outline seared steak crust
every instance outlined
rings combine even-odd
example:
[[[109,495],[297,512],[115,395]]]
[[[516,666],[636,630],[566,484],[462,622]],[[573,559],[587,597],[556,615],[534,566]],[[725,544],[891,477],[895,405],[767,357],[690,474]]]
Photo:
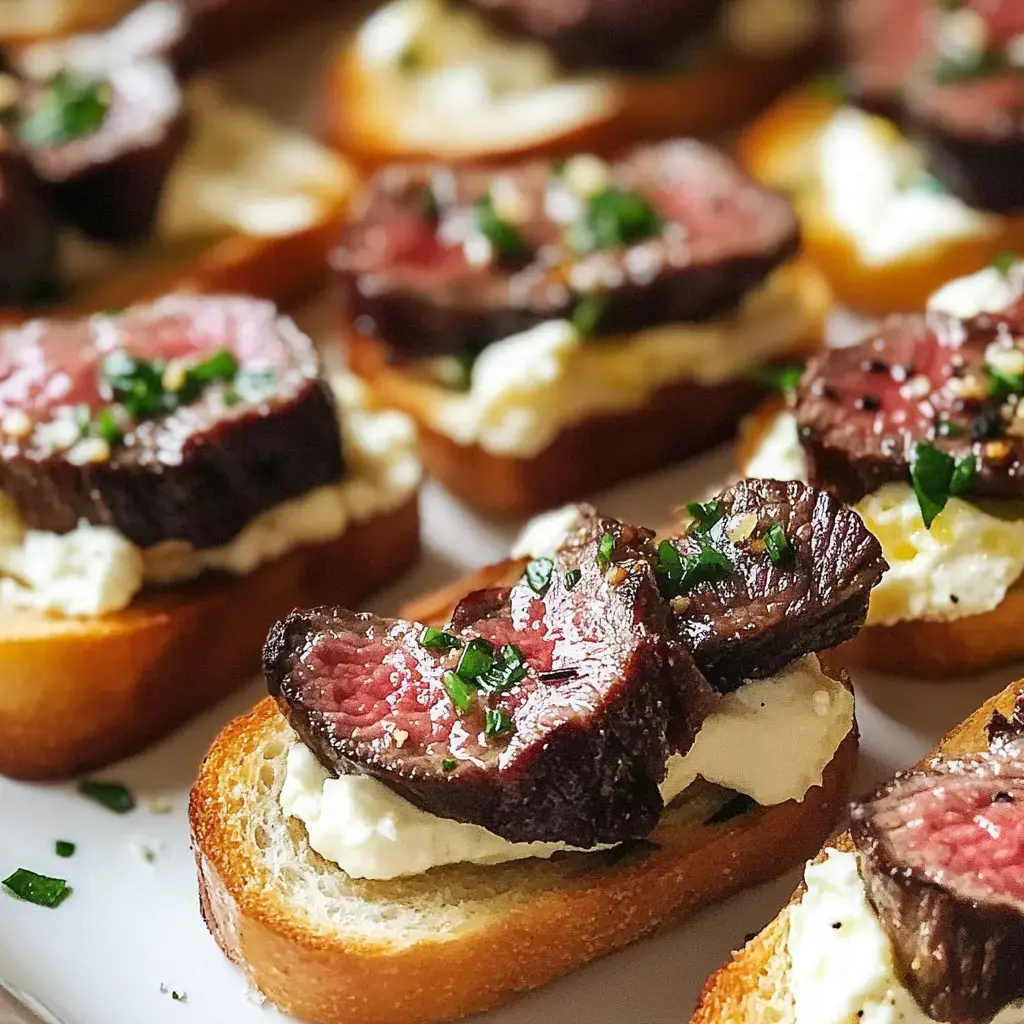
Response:
[[[868,896],[891,940],[900,977],[926,1014],[936,1021],[985,1024],[1007,1005],[1024,997],[1024,791],[1024,748],[1017,742],[965,760],[938,762],[927,770],[902,773],[866,801],[853,805],[851,831]]]
[[[22,154],[13,149],[4,131],[0,127],[0,305],[23,306],[38,300],[55,275],[57,258],[57,227],[56,220],[48,204],[45,192]]]
[[[638,148],[610,166],[612,185],[642,198],[658,218],[650,233],[623,244],[601,246],[582,252],[572,246],[572,229],[584,217],[585,203],[569,189],[548,161],[531,160],[496,171],[420,165],[391,167],[379,173],[368,186],[333,258],[356,332],[380,338],[392,348],[397,359],[476,350],[547,320],[572,317],[586,300],[589,334],[609,335],[667,323],[700,321],[730,310],[798,247],[798,222],[787,199],[759,187],[718,150],[687,139]],[[516,258],[481,262],[468,258],[478,204],[497,192],[517,196],[517,231],[523,247]]]
[[[449,629],[458,634],[460,650],[427,649],[421,625],[326,608],[292,614],[270,632],[263,665],[272,692],[303,741],[334,771],[370,773],[423,809],[455,820],[474,822],[511,841],[561,841],[584,848],[648,836],[664,807],[658,788],[669,753],[688,750],[709,706],[713,694],[684,647],[667,637],[667,610],[657,590],[649,532],[610,520],[594,520],[557,556],[543,597],[525,581],[510,590],[485,591],[464,602]],[[506,688],[453,691],[443,675],[458,668],[473,638],[484,638],[499,652],[516,645],[526,672]],[[495,732],[495,719],[508,726]]]
[[[679,604],[675,619],[679,635],[716,689],[730,690],[747,679],[769,677],[803,654],[828,649],[854,636],[864,621],[871,591],[887,568],[880,546],[857,515],[828,494],[800,483],[752,479],[741,481],[716,498],[722,517],[705,533],[698,524],[674,544],[683,557],[697,556],[706,543],[726,556],[733,569],[698,583]],[[776,562],[765,542],[771,528],[781,528],[789,549]]]
[[[219,546],[233,538],[262,511],[342,478],[341,442],[333,397],[321,376],[313,343],[267,302],[245,298],[174,296],[112,316],[100,315],[77,321],[35,321],[0,335],[0,441],[0,490],[12,499],[29,527],[64,534],[83,522],[114,527],[143,549],[166,540],[182,541],[199,548]],[[218,352],[229,352],[242,370],[265,375],[258,393],[221,380],[170,412],[130,424],[120,442],[93,455],[97,439],[79,442],[73,429],[80,411],[93,418],[111,408],[102,370],[113,353],[145,360],[200,360]],[[29,431],[10,429],[11,415],[27,417]]]

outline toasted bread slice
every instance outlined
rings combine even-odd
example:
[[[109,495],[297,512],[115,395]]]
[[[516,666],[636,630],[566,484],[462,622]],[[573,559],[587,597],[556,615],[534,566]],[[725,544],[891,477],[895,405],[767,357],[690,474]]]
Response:
[[[476,108],[461,107],[456,111],[439,111],[430,88],[423,87],[407,60],[376,60],[358,35],[343,42],[334,55],[326,82],[326,136],[359,163],[373,167],[393,160],[423,158],[447,161],[491,160],[515,156],[590,151],[607,154],[639,140],[684,135],[713,135],[748,120],[772,98],[805,75],[821,54],[814,44],[781,56],[755,57],[724,49],[689,70],[648,75],[600,73],[564,77],[489,99]]]
[[[763,391],[749,379],[735,379],[711,386],[683,380],[654,390],[642,407],[598,414],[565,427],[549,446],[530,458],[498,455],[478,445],[461,444],[435,427],[437,405],[451,392],[390,362],[387,345],[352,333],[348,340],[349,366],[372,385],[383,404],[406,411],[419,425],[424,462],[429,472],[469,505],[492,514],[530,514],[695,455],[733,436],[741,416],[754,405]],[[768,286],[792,296],[802,309],[803,327],[781,359],[799,359],[819,345],[832,295],[815,269],[798,262],[781,270]]]
[[[209,82],[196,82],[187,93],[192,117],[191,139],[169,178],[163,197],[156,234],[150,243],[121,250],[89,245],[76,239],[65,239],[63,259],[70,288],[66,301],[44,310],[0,309],[0,322],[17,322],[34,315],[72,315],[133,304],[173,291],[244,293],[270,298],[285,306],[308,295],[327,275],[327,254],[334,242],[356,181],[355,173],[341,158],[291,129],[278,125],[262,114],[229,101]]]
[[[738,161],[758,180],[791,193],[804,229],[805,252],[823,271],[841,302],[873,315],[924,307],[930,295],[947,282],[991,264],[1000,252],[1019,249],[1024,243],[1024,215],[992,217],[990,229],[935,240],[884,262],[865,260],[856,242],[830,216],[823,195],[819,170],[818,141],[827,124],[840,110],[840,102],[819,88],[804,87],[782,97],[744,131],[737,143]],[[883,137],[898,140],[898,128],[879,117],[873,125]]]
[[[1024,657],[1024,637],[1019,624],[1024,621],[1024,580],[1020,580],[1008,591],[1000,605],[990,611],[945,622],[920,620],[910,620],[889,625],[867,625],[841,649],[845,663],[906,677],[932,680],[953,680]],[[736,452],[735,468],[739,475],[747,475],[746,468],[784,404],[780,397],[765,402],[742,422]]]
[[[789,907],[801,900],[802,886],[775,919],[708,980],[690,1024],[795,1024],[795,1012],[787,981],[790,965],[787,943]],[[955,757],[988,750],[987,726],[995,710],[1009,715],[1019,694],[1024,693],[1024,681],[1017,681],[995,696],[943,739],[934,753],[947,757]],[[829,842],[832,847],[849,852],[853,848],[848,832]]]
[[[4,612],[0,628],[0,773],[29,780],[67,777],[132,754],[233,691],[258,672],[263,641],[271,624],[295,607],[330,602],[356,604],[397,577],[417,559],[419,548],[418,511],[415,496],[395,511],[362,523],[353,523],[337,541],[300,548],[244,577],[209,575],[191,583],[162,589],[149,588],[125,611],[96,618],[56,618],[33,612]]]
[[[270,697],[220,733],[191,792],[190,817],[203,916],[221,948],[271,1001],[288,1013],[317,1024],[431,1024],[490,1009],[575,968],[618,949],[739,890],[774,877],[818,848],[841,809],[856,761],[857,736],[850,732],[825,772],[822,786],[810,790],[804,801],[753,810],[738,818],[714,824],[685,801],[668,809],[649,843],[627,854],[588,853],[484,867],[460,864],[386,882],[352,879],[310,850],[303,825],[283,816],[278,799],[284,776],[286,750],[295,736]]]

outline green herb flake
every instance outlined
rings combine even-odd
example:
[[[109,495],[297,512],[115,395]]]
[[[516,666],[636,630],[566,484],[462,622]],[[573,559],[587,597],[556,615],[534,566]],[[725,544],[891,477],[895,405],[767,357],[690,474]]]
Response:
[[[451,757],[445,757],[441,763],[442,770],[445,772],[453,771],[456,767],[457,763],[455,759]]]
[[[494,647],[490,642],[482,638],[474,638],[467,642],[460,657],[456,670],[461,679],[467,682],[474,680],[490,670],[494,662]]]
[[[45,876],[26,869],[18,869],[0,883],[6,890],[23,901],[47,908],[54,908],[60,905],[72,891],[66,880]]]
[[[436,380],[444,386],[454,391],[461,392],[467,392],[471,389],[473,372],[478,355],[476,351],[465,351],[457,354],[439,357],[434,364]]]
[[[932,64],[932,77],[937,85],[950,85],[981,78],[988,77],[1001,71],[1005,65],[1003,58],[994,50],[982,50],[963,57],[952,57],[941,53]]]
[[[609,304],[608,297],[599,294],[580,297],[573,310],[571,316],[571,322],[581,337],[586,338],[592,337],[597,333]]]
[[[795,391],[804,373],[804,364],[790,364],[786,365],[770,364],[764,364],[754,369],[751,375],[753,381],[763,388],[768,391],[785,394]]]
[[[514,645],[508,644],[494,652],[492,666],[474,681],[487,693],[497,693],[506,692],[527,676],[527,670],[524,658],[520,649]]]
[[[837,104],[844,103],[847,97],[847,88],[843,75],[839,73],[826,73],[818,76],[810,81],[809,88],[820,96]]]
[[[567,590],[573,590],[581,580],[582,576],[582,572],[578,567],[567,571],[564,576],[564,585]]]
[[[706,533],[725,516],[724,510],[720,502],[716,499],[712,499],[704,504],[695,502],[686,504],[686,510],[694,519],[698,532]]]
[[[462,647],[463,642],[459,637],[434,627],[426,626],[420,634],[419,641],[423,647],[432,650],[452,650]]]
[[[91,429],[95,435],[105,441],[109,447],[114,448],[121,444],[124,438],[123,432],[112,409],[108,407],[100,410],[93,421]]]
[[[569,246],[580,255],[598,250],[630,245],[657,234],[661,231],[663,220],[652,204],[636,192],[611,185],[594,193],[587,197],[582,217],[569,228],[567,238]]]
[[[1019,258],[1015,252],[1009,251],[1003,251],[996,256],[992,263],[992,267],[1004,277],[1008,276],[1011,270]]]
[[[765,546],[772,563],[779,564],[793,554],[793,548],[781,524],[774,522],[763,538]]]
[[[473,700],[473,690],[460,675],[452,671],[446,671],[442,677],[442,683],[453,703],[459,712],[465,712],[469,710]]]
[[[498,260],[503,261],[523,259],[529,255],[529,247],[525,239],[515,227],[502,219],[496,211],[492,195],[488,194],[477,200],[474,208],[476,229],[491,245]]]
[[[602,536],[598,546],[596,557],[597,564],[602,568],[607,567],[611,562],[615,550],[616,542],[613,535],[606,532]]]
[[[942,512],[951,496],[963,495],[970,489],[976,469],[976,458],[971,452],[956,459],[927,442],[921,442],[916,445],[911,471],[911,480],[925,526],[929,529],[937,516]]]
[[[511,719],[508,713],[502,709],[487,709],[485,717],[485,736],[499,735],[510,730],[512,725]]]
[[[531,560],[527,565],[523,576],[531,590],[539,596],[543,596],[549,588],[554,566],[554,560],[544,557]]]
[[[982,368],[988,377],[988,387],[989,397],[1001,401],[1011,395],[1024,393],[1024,375],[1005,372],[996,368],[990,364],[985,363]]]
[[[33,107],[21,121],[20,136],[27,145],[38,147],[54,147],[94,133],[103,125],[110,107],[110,89],[107,83],[69,72],[61,72],[46,84]]]
[[[65,840],[57,840],[55,843],[55,851],[56,855],[62,858],[69,858],[74,855],[76,848],[76,844]]]
[[[187,1002],[187,993],[183,992],[173,991],[171,993],[171,997],[173,1001],[180,1002],[182,1003]]]
[[[108,783],[85,779],[78,782],[77,789],[80,794],[98,803],[117,814],[127,814],[135,808],[135,801],[131,792],[124,786],[118,783]]]
[[[667,599],[683,595],[701,582],[708,582],[722,578],[733,571],[733,564],[725,555],[707,543],[706,539],[698,534],[700,549],[697,554],[683,557],[672,542],[667,540],[660,542],[657,551],[656,576],[661,593]]]

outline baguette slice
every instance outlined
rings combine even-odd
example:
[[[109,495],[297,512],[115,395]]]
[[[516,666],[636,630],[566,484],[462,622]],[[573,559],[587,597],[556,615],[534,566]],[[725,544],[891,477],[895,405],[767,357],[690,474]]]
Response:
[[[326,257],[334,243],[356,183],[355,171],[340,157],[290,128],[278,125],[261,114],[226,99],[210,81],[196,82],[188,90],[188,106],[192,114],[192,135],[170,178],[163,199],[157,237],[149,243],[121,250],[88,248],[75,239],[65,239],[63,256],[70,288],[69,297],[55,308],[25,309],[0,308],[0,323],[16,323],[36,315],[76,315],[130,305],[176,291],[249,294],[269,298],[286,307],[303,298],[323,282],[328,273]]]
[[[685,380],[654,390],[643,407],[597,415],[565,427],[549,446],[533,457],[501,456],[476,445],[463,445],[433,427],[432,409],[445,392],[442,388],[391,363],[386,344],[351,332],[347,342],[349,367],[373,386],[383,404],[405,411],[418,423],[424,463],[430,473],[467,504],[490,514],[528,514],[554,506],[698,454],[733,436],[741,418],[757,401],[763,390],[749,379],[738,378],[712,387]],[[818,273],[804,263],[795,262],[776,275],[772,286],[789,291],[804,308],[805,332],[793,338],[791,347],[781,360],[801,359],[819,345],[832,296]]]
[[[716,822],[684,801],[667,810],[650,841],[629,852],[579,854],[493,866],[452,865],[415,877],[381,881],[352,879],[310,849],[303,824],[284,817],[279,801],[287,750],[295,735],[270,697],[231,724],[216,739],[191,793],[190,818],[203,916],[222,950],[281,1010],[316,1024],[432,1024],[491,1009],[741,890],[774,877],[812,853],[827,836],[846,799],[856,761],[856,729],[844,739],[819,786],[804,798]],[[458,596],[450,586],[416,604],[426,621],[441,621]],[[521,572],[521,561],[509,560],[467,579],[462,585],[494,584]]]
[[[708,980],[690,1024],[795,1024],[795,1012],[787,981],[790,965],[787,947],[789,907],[801,900],[803,887],[794,893],[789,904],[773,921]],[[988,750],[987,727],[994,711],[1010,715],[1019,694],[1024,693],[1024,680],[1019,680],[994,697],[946,736],[933,753],[949,758]],[[848,833],[844,833],[828,845],[848,852],[854,849]]]
[[[419,552],[418,508],[415,497],[394,511],[363,523],[352,524],[337,541],[303,547],[241,578],[212,574],[191,583],[163,589],[150,588],[124,612],[93,618],[55,618],[32,612],[4,612],[0,626],[0,774],[27,779],[51,779],[71,776],[135,753],[250,680],[259,670],[261,648],[270,624],[296,607],[336,601],[355,604],[393,580],[414,562]]]
[[[1024,632],[1019,628],[1024,619],[1024,582],[1023,578],[1011,587],[1001,603],[990,611],[945,622],[920,620],[910,620],[888,625],[867,625],[841,648],[844,663],[915,679],[952,681],[1024,657]],[[740,476],[747,475],[746,468],[784,404],[777,396],[765,402],[741,423],[734,468]]]

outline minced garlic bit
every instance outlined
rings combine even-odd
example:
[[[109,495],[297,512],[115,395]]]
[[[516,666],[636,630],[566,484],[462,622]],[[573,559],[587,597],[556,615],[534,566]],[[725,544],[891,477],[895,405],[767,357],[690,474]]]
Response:
[[[67,454],[68,461],[76,465],[96,464],[108,461],[111,455],[110,444],[101,438],[87,438],[80,441],[71,448]]]
[[[748,539],[754,531],[758,521],[757,516],[752,512],[729,520],[725,532],[728,539],[734,543],[740,543]]]

